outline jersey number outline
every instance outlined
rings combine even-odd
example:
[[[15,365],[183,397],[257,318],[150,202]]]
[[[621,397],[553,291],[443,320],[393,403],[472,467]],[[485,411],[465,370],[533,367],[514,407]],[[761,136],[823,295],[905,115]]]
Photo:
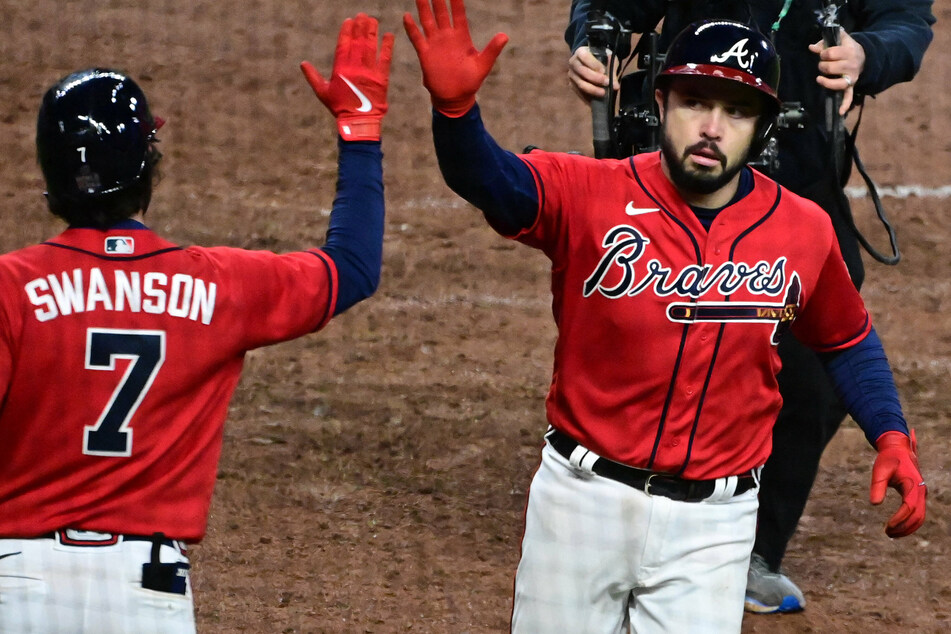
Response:
[[[132,451],[133,430],[129,428],[129,423],[151,386],[165,359],[166,343],[166,332],[156,330],[127,330],[88,328],[87,334],[85,368],[89,370],[116,371],[116,359],[129,359],[128,366],[96,423],[85,427],[83,453],[87,455],[114,457],[129,457]]]

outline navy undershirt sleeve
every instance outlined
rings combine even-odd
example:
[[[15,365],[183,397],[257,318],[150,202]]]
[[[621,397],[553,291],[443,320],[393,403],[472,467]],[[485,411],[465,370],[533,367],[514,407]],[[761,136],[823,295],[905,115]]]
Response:
[[[339,314],[358,302],[371,296],[378,287],[382,262],[382,242],[384,227],[384,205],[382,171],[382,151],[380,142],[348,142],[338,138],[338,175],[336,195],[330,217],[326,240],[322,250],[330,256],[336,265],[338,276],[338,295],[334,315]]]
[[[482,211],[490,226],[504,236],[513,236],[534,224],[538,214],[539,199],[534,179],[528,166],[513,153],[502,149],[485,129],[480,113],[479,106],[475,105],[469,112],[458,118],[449,117],[433,110],[433,135],[438,164],[447,185],[460,196]]]
[[[832,381],[835,392],[852,417],[863,430],[868,441],[874,446],[877,439],[886,431],[898,431],[908,435],[907,423],[904,418],[893,376],[880,339],[873,328],[866,338],[850,348],[834,353],[819,355]]]

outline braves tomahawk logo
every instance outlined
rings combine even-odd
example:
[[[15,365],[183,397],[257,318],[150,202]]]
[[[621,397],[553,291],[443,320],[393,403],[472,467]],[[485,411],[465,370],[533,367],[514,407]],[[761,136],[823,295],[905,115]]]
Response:
[[[597,292],[610,299],[636,296],[649,290],[659,297],[678,296],[692,301],[674,302],[668,305],[667,316],[672,321],[686,323],[702,321],[758,323],[776,323],[772,342],[777,343],[796,317],[801,297],[801,282],[795,271],[787,278],[785,257],[778,258],[773,262],[761,261],[754,263],[728,261],[715,266],[708,264],[691,264],[675,270],[655,258],[643,262],[650,240],[630,225],[619,225],[608,231],[602,242],[605,252],[592,273],[584,282],[583,296],[588,297]],[[741,302],[699,301],[708,293],[727,298],[742,288],[750,294],[784,298],[779,302]]]
[[[671,303],[667,310],[668,318],[672,321],[684,323],[705,322],[740,323],[775,323],[771,341],[776,346],[784,334],[791,326],[797,315],[801,296],[801,283],[797,273],[793,273],[782,302],[777,303],[757,302],[717,302]]]

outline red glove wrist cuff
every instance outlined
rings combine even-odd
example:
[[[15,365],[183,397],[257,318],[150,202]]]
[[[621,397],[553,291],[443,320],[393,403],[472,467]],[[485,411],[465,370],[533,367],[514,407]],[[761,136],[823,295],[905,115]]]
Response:
[[[339,118],[337,122],[339,135],[346,141],[379,141],[381,137],[382,120],[378,118]]]
[[[908,436],[901,432],[895,431],[888,431],[879,436],[876,440],[876,449],[880,452],[887,448],[902,448],[912,450],[912,445],[911,440]]]

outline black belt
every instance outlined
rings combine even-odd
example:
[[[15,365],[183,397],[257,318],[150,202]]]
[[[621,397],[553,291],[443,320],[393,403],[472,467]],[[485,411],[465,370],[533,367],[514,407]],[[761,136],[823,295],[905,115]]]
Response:
[[[698,502],[710,497],[715,492],[717,480],[688,480],[674,475],[631,467],[599,456],[591,466],[591,471],[598,475],[627,485],[651,495],[660,495],[677,501]],[[566,459],[570,460],[572,453],[581,445],[561,432],[553,428],[546,435],[549,444]],[[739,495],[755,487],[757,480],[752,474],[738,475],[734,495]]]

